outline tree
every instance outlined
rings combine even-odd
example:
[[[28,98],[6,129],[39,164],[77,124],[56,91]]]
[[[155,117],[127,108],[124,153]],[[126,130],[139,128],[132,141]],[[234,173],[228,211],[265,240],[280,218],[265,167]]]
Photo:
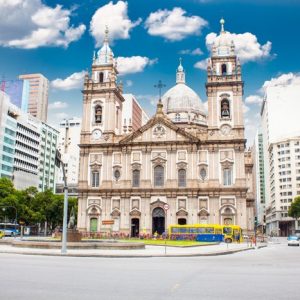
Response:
[[[298,197],[295,197],[289,209],[288,214],[291,217],[295,218],[297,220],[299,217],[300,219],[300,196],[296,196]]]

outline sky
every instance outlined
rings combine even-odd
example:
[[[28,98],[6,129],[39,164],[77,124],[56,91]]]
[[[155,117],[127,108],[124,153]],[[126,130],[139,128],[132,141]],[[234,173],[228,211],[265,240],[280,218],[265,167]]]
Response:
[[[48,121],[55,126],[64,118],[81,117],[82,111],[82,83],[85,72],[90,70],[94,50],[98,50],[103,40],[105,25],[109,26],[111,47],[117,60],[120,73],[119,78],[124,83],[124,92],[134,94],[149,115],[153,115],[158,98],[158,91],[153,86],[161,79],[166,86],[163,92],[175,85],[175,73],[181,56],[186,73],[187,84],[198,94],[205,105],[207,100],[205,90],[206,72],[205,68],[206,60],[210,55],[210,47],[214,38],[220,31],[220,18],[225,18],[225,30],[231,33],[236,46],[236,51],[242,63],[242,74],[244,82],[244,105],[246,137],[250,146],[259,122],[259,114],[265,88],[270,84],[281,84],[286,85],[299,84],[300,68],[300,41],[299,36],[300,0],[139,0],[117,1],[89,0],[0,0],[0,79],[16,79],[19,74],[34,73],[41,73],[49,79],[50,85]]]

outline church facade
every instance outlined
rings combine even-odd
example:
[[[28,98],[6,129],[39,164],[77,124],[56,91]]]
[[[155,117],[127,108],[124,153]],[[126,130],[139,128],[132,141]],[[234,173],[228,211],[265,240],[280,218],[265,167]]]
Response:
[[[251,158],[245,150],[243,107],[243,84],[240,63],[235,54],[235,47],[224,28],[224,21],[221,20],[222,29],[213,46],[211,58],[208,60],[206,90],[209,112],[206,112],[199,96],[186,84],[184,68],[180,62],[176,75],[176,84],[159,99],[155,115],[143,126],[133,131],[131,123],[123,124],[121,118],[124,100],[122,86],[117,83],[117,66],[108,41],[108,30],[106,34],[103,46],[94,57],[91,75],[85,77],[83,93],[83,116],[80,147],[80,162],[78,216],[78,229],[82,231],[105,232],[111,230],[136,236],[141,233],[164,233],[170,224],[192,224],[201,223],[238,224],[245,230],[252,230],[254,222],[254,202],[252,190],[252,167]],[[103,224],[105,220],[114,220],[112,227]]]

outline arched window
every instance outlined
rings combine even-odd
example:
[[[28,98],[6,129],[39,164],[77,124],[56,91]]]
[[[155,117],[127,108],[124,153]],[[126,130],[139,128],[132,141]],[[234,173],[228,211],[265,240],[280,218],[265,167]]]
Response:
[[[229,100],[227,99],[223,99],[221,102],[221,117],[224,118],[229,118],[230,116],[230,109]]]
[[[227,68],[226,64],[222,64],[221,67],[221,71],[222,75],[226,75],[227,73]]]
[[[164,167],[160,165],[159,165],[154,168],[154,186],[157,187],[162,187],[164,184]]]
[[[99,124],[102,123],[102,107],[101,105],[97,105],[95,108],[95,123]]]
[[[103,72],[100,72],[99,77],[99,82],[102,83],[104,82],[104,76]]]
[[[200,176],[201,180],[205,180],[207,176],[207,171],[205,167],[202,167],[200,170]]]
[[[223,184],[224,186],[228,186],[232,185],[233,178],[232,173],[232,168],[230,167],[226,168],[224,168],[223,171]]]
[[[178,112],[175,116],[175,121],[178,122],[180,121],[180,115]]]
[[[181,187],[186,187],[186,170],[184,169],[179,169],[178,172],[178,186]]]
[[[135,187],[139,187],[140,185],[140,170],[133,170],[132,175],[132,186]]]

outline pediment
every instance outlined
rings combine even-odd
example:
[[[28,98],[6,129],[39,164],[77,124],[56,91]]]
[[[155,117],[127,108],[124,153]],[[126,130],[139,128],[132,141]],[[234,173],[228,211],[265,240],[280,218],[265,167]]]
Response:
[[[176,213],[177,216],[182,216],[180,217],[187,216],[188,216],[188,212],[184,209],[180,208],[182,209],[179,209]]]
[[[155,116],[151,119],[143,126],[129,135],[125,137],[118,143],[122,144],[140,143],[144,142],[149,143],[156,143],[169,141],[180,142],[186,142],[193,143],[201,141],[192,134],[188,133],[183,129],[179,127],[173,123],[164,115]]]
[[[140,217],[141,216],[141,212],[139,210],[135,209],[131,210],[133,211],[130,211],[129,215],[132,216],[136,217]]]

